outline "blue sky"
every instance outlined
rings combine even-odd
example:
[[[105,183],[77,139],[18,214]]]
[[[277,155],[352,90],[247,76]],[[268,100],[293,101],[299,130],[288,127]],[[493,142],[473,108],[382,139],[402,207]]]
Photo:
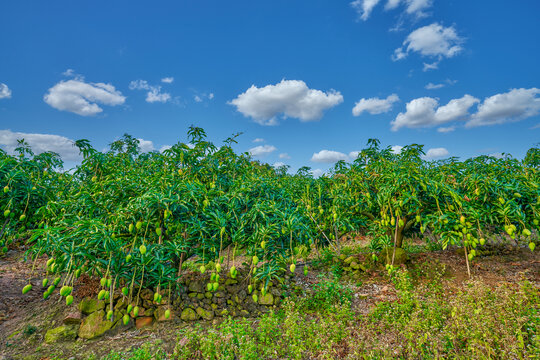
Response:
[[[304,165],[326,171],[336,159],[351,160],[370,138],[379,138],[384,146],[401,146],[412,143],[424,144],[430,159],[509,153],[521,159],[529,148],[540,142],[540,46],[539,2],[534,0],[510,1],[391,0],[231,1],[86,1],[33,1],[1,2],[0,11],[0,147],[10,152],[17,138],[25,137],[37,151],[55,150],[71,162],[77,161],[77,152],[71,149],[70,141],[86,137],[100,150],[126,132],[140,139],[145,150],[158,149],[186,139],[186,130],[191,124],[205,128],[211,140],[218,144],[233,133],[243,132],[235,149],[252,152],[259,161],[289,164],[293,171]]]

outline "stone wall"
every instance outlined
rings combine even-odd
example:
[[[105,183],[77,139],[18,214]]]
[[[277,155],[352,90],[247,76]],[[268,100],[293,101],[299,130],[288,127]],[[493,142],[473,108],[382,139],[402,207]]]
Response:
[[[182,320],[192,320],[201,319],[210,320],[216,316],[242,316],[246,317],[253,316],[257,316],[267,311],[271,308],[279,305],[286,287],[285,282],[270,282],[267,287],[266,294],[263,295],[261,291],[261,284],[252,284],[253,288],[252,292],[248,294],[249,277],[239,272],[235,279],[228,277],[220,281],[218,289],[214,292],[207,291],[208,278],[199,274],[191,274],[184,279],[183,288],[179,296],[174,303],[174,308],[180,310],[180,316]],[[253,295],[256,295],[255,300]]]
[[[268,283],[265,292],[261,291],[263,284],[254,282],[246,271],[240,270],[234,279],[222,272],[218,288],[214,291],[207,291],[207,285],[210,281],[210,270],[203,274],[193,272],[184,275],[180,283],[180,290],[175,293],[172,302],[167,301],[168,288],[161,289],[162,300],[159,304],[154,301],[154,292],[149,289],[145,289],[140,292],[138,299],[130,302],[128,298],[122,295],[119,290],[114,295],[112,300],[99,300],[95,297],[82,299],[76,307],[64,320],[64,325],[49,330],[45,336],[46,342],[52,342],[64,340],[72,340],[77,337],[85,339],[92,339],[112,330],[119,331],[124,331],[134,326],[140,328],[151,325],[157,321],[207,321],[212,320],[216,317],[256,317],[278,306],[283,299],[287,289],[291,289],[292,276],[285,275],[283,280]],[[112,303],[112,315],[107,320],[107,312],[111,310]],[[134,314],[134,306],[138,306],[138,315]],[[128,307],[132,308],[129,314],[125,317]],[[170,310],[170,316],[166,317],[166,310]],[[248,289],[249,285],[253,286],[250,294]],[[124,320],[128,320],[125,325]]]

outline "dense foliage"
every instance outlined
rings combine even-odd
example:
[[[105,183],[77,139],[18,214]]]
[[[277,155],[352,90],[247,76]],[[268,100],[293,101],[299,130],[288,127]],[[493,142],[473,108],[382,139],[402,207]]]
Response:
[[[238,266],[249,267],[254,281],[264,282],[282,276],[285,271],[294,271],[297,261],[325,246],[332,246],[339,252],[341,239],[349,234],[368,233],[372,239],[373,259],[377,260],[376,252],[384,247],[402,247],[405,234],[422,234],[426,231],[446,248],[449,244],[463,246],[468,262],[474,259],[477,247],[483,246],[490,235],[505,233],[513,239],[522,238],[533,251],[535,244],[530,234],[539,227],[538,149],[531,149],[523,162],[508,156],[500,159],[484,156],[461,161],[456,158],[435,162],[424,160],[422,145],[405,146],[399,155],[372,139],[353,163],[337,162],[330,175],[314,179],[307,168],[301,168],[295,175],[289,175],[286,168],[275,169],[255,161],[246,153],[236,154],[232,149],[236,136],[227,139],[220,148],[209,142],[203,129],[190,127],[187,143],[179,143],[164,152],[140,153],[137,139],[127,135],[112,143],[108,152],[95,151],[86,139],[75,142],[85,160],[72,171],[62,172],[60,157],[52,152],[35,156],[22,140],[14,156],[0,153],[0,205],[4,216],[0,236],[4,252],[14,239],[26,239],[30,246],[28,257],[48,256],[47,270],[55,279],[43,296],[48,297],[62,281],[61,293],[70,303],[73,281],[83,273],[102,277],[99,298],[108,298],[117,288],[132,299],[144,286],[157,291],[156,301],[161,301],[161,293],[172,292],[187,263],[196,264],[201,272],[212,271],[208,289],[216,291],[222,266],[235,278]]]

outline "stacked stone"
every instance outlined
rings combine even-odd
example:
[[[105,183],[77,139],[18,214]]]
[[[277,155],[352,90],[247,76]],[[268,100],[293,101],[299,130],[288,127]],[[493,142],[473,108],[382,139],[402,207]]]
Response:
[[[269,282],[267,289],[266,294],[262,296],[260,288],[254,289],[252,293],[248,294],[248,284],[239,281],[242,277],[239,272],[237,279],[227,278],[225,282],[221,283],[215,292],[210,292],[206,290],[207,279],[194,277],[185,280],[185,288],[181,293],[177,304],[181,311],[180,318],[185,321],[193,321],[198,319],[211,320],[217,316],[240,316],[244,317],[257,316],[273,307],[278,306],[281,300],[282,292],[280,288],[282,284]],[[257,295],[257,302],[254,301],[253,293]]]
[[[344,277],[346,279],[352,279],[359,278],[363,272],[366,272],[369,265],[363,263],[361,259],[357,257],[353,256],[348,256],[343,254],[338,257],[334,260],[339,263],[344,271],[345,272]]]
[[[113,301],[113,315],[111,319],[106,319],[106,314],[110,307],[110,302],[91,298],[84,298],[78,305],[78,311],[74,311],[65,318],[62,326],[48,330],[45,336],[45,342],[50,343],[62,340],[72,340],[76,338],[92,339],[112,330],[122,331],[134,326],[140,328],[151,325],[155,322],[171,320],[175,319],[175,313],[179,314],[178,321],[212,320],[216,317],[253,317],[258,316],[278,306],[282,300],[282,295],[285,282],[269,282],[264,296],[261,292],[261,284],[254,284],[252,293],[248,294],[248,287],[249,277],[239,272],[235,280],[229,277],[222,279],[219,286],[215,292],[206,291],[209,278],[208,273],[203,275],[195,273],[186,276],[180,284],[180,293],[170,306],[166,293],[162,292],[162,300],[159,304],[154,301],[154,292],[148,289],[142,290],[138,301],[131,301],[132,308],[138,305],[138,313],[136,317],[133,309],[129,314],[130,320],[125,326],[121,318],[127,313],[128,299],[120,294],[115,294]],[[166,309],[170,309],[170,316],[166,319],[165,314]],[[292,278],[287,276],[288,282]]]

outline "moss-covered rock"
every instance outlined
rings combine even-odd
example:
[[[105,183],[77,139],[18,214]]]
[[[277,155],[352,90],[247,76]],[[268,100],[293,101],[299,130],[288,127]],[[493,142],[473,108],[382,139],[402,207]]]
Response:
[[[207,310],[200,307],[199,306],[196,310],[197,314],[202,318],[206,320],[212,320],[214,317],[214,312],[211,310]]]
[[[180,316],[183,321],[194,321],[198,319],[199,315],[191,308],[187,308],[182,311],[181,316]]]
[[[139,311],[138,312],[137,316],[135,316],[135,311],[134,313],[135,307],[135,305],[133,305],[133,308],[129,314],[132,318],[135,318],[139,316],[143,316],[146,310],[144,307],[140,306],[138,306]]]
[[[83,314],[88,315],[105,308],[105,303],[104,301],[100,301],[94,298],[91,298],[87,297],[82,300],[79,304],[79,309]]]
[[[63,325],[53,329],[49,329],[46,333],[44,339],[47,344],[55,343],[59,341],[74,340],[77,335],[77,326],[71,325]]]
[[[64,317],[63,322],[63,323],[67,325],[71,325],[80,324],[82,320],[82,315],[80,311],[73,311]]]
[[[153,300],[154,294],[154,293],[152,290],[148,289],[144,289],[141,291],[140,298],[141,298],[145,300],[149,300],[149,301]]]
[[[398,265],[406,263],[408,259],[408,255],[404,250],[400,248],[396,248],[395,251],[394,261],[394,265]],[[392,247],[387,247],[382,250],[379,255],[379,259],[384,262],[388,264],[392,262],[392,258],[394,254],[394,248]]]
[[[122,317],[126,314],[126,310],[124,309],[122,310],[115,310],[113,314],[113,318],[110,320],[114,323],[113,324],[111,328],[115,328],[120,325],[122,325]]]
[[[170,314],[169,318],[166,318],[165,315],[166,310],[167,312],[168,307],[166,306],[159,306],[154,312],[154,318],[158,321],[165,321],[172,320],[174,316],[174,312],[169,309]]]
[[[271,293],[267,293],[264,295],[260,295],[259,298],[259,304],[264,305],[273,305],[274,303],[274,298],[272,294]]]
[[[201,282],[197,281],[193,281],[189,283],[188,289],[190,292],[203,293],[205,288],[205,285]]]
[[[102,309],[98,311],[94,312],[84,319],[81,324],[78,332],[78,336],[85,339],[92,339],[101,335],[111,328],[114,324],[112,322],[105,319],[105,313]]]
[[[128,302],[126,298],[120,298],[116,303],[114,307],[115,310],[118,310],[126,308],[128,304]]]
[[[151,326],[153,322],[153,317],[148,317],[144,316],[146,317],[140,317],[136,319],[135,324],[135,325],[137,329],[142,329],[140,328]]]

